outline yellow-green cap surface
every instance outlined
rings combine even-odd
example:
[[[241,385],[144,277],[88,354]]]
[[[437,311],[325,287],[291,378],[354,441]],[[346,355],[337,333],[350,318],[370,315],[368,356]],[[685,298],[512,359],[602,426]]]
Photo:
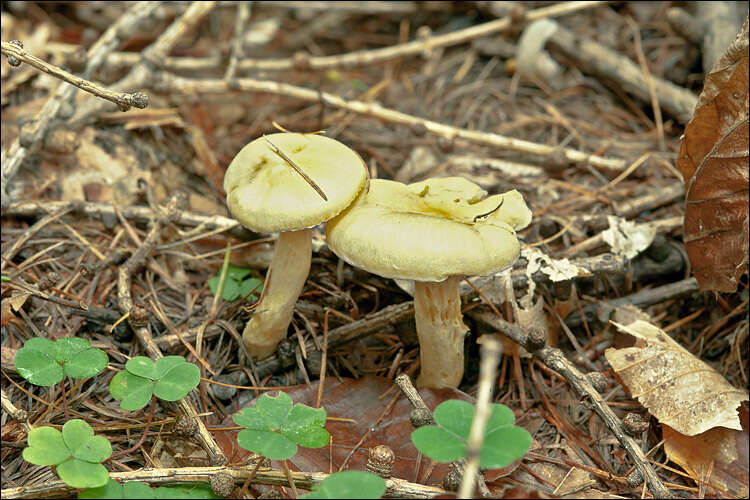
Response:
[[[483,275],[510,267],[519,256],[520,246],[514,230],[527,226],[532,217],[520,194],[515,190],[485,198],[486,192],[466,179],[454,177],[428,180],[408,186],[394,181],[372,179],[368,193],[362,193],[352,206],[327,223],[327,242],[332,251],[348,263],[381,276],[422,281],[441,281],[452,275]]]
[[[338,214],[351,203],[364,188],[367,177],[366,167],[358,154],[347,146],[333,139],[315,134],[277,133],[258,138],[246,145],[231,162],[224,179],[224,189],[227,194],[227,204],[232,216],[248,229],[264,233],[299,230],[312,227]],[[274,152],[273,145],[289,158],[317,184],[327,197],[327,201],[322,198],[307,181],[294,170],[281,155]]]

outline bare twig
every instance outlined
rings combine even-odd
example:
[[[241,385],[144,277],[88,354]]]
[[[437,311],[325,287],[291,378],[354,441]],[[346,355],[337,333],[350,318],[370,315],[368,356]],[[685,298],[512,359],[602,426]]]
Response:
[[[250,467],[189,467],[183,468],[142,469],[135,471],[109,473],[110,477],[121,482],[132,481],[142,481],[155,486],[191,482],[207,482],[213,476],[221,472],[231,475],[237,484],[241,484],[255,473],[253,483],[287,486],[288,482],[285,471],[258,468],[257,473]],[[52,496],[69,495],[75,491],[60,480],[27,486],[3,489],[0,494],[5,499],[32,498],[48,498]],[[432,498],[446,493],[444,489],[409,482],[401,479],[390,478],[386,480],[385,496],[400,498]],[[329,474],[314,472],[290,472],[294,482],[298,488],[311,489],[329,476]]]
[[[591,385],[589,381],[564,355],[560,349],[547,346],[540,348],[531,341],[524,330],[499,318],[492,312],[481,312],[476,310],[467,313],[477,321],[500,332],[532,353],[547,366],[564,377],[573,388],[590,402],[594,411],[599,415],[618,440],[630,457],[634,464],[643,475],[654,496],[658,498],[672,498],[672,494],[657,475],[649,463],[639,445],[633,438],[626,434],[619,420],[603,398]]]
[[[73,213],[101,219],[111,219],[117,217],[118,211],[126,219],[141,223],[148,223],[154,216],[154,212],[151,208],[144,206],[131,206],[117,207],[108,203],[104,203],[73,201],[25,201],[10,204],[3,213],[7,215],[18,216],[37,216],[69,210]],[[207,231],[218,230],[226,231],[238,237],[246,237],[248,233],[233,219],[219,215],[212,216],[184,211],[180,211],[173,222],[184,226],[201,228]]]
[[[142,51],[140,60],[126,76],[111,86],[113,90],[123,91],[142,88],[154,80],[154,67],[161,67],[164,59],[182,37],[196,27],[201,20],[212,10],[216,3],[215,1],[194,1],[190,5],[183,14],[173,21],[161,35],[150,45]],[[102,112],[112,108],[107,101],[89,101],[84,102],[71,120],[72,127],[78,126]]]
[[[29,154],[36,152],[41,146],[43,138],[56,118],[60,115],[63,108],[69,111],[70,102],[75,95],[76,88],[61,83],[35,118],[32,126],[15,140],[7,150],[3,150],[0,172],[0,207],[4,208],[12,201],[7,190],[8,184],[20,166]],[[130,8],[113,24],[106,31],[89,49],[86,56],[87,62],[81,76],[88,79],[103,64],[107,55],[119,45],[121,41],[130,37],[161,3],[157,1],[140,2]]]
[[[475,479],[479,470],[479,459],[484,436],[484,432],[491,413],[491,399],[492,387],[494,386],[497,367],[502,353],[502,347],[499,341],[492,338],[485,338],[482,344],[482,355],[480,365],[479,384],[474,416],[471,426],[467,446],[466,463],[462,480],[458,493],[458,498],[472,498],[474,487]]]
[[[625,159],[607,158],[567,148],[563,148],[502,136],[498,134],[460,128],[421,118],[387,108],[373,102],[349,101],[339,96],[284,83],[246,78],[237,78],[231,87],[222,79],[193,79],[180,77],[176,75],[163,73],[155,91],[165,91],[192,95],[201,93],[212,94],[224,94],[236,89],[248,92],[268,93],[287,96],[336,107],[352,112],[375,117],[390,122],[417,127],[450,140],[457,138],[484,145],[543,156],[561,155],[569,161],[579,163],[588,163],[596,167],[620,170],[626,167]]]
[[[244,35],[251,12],[251,2],[241,2],[237,7],[237,16],[235,20],[234,32],[231,47],[231,52],[230,59],[224,77],[225,80],[231,83],[234,78],[236,73],[238,60],[241,58],[243,50],[242,45],[242,39]]]
[[[547,46],[573,61],[582,71],[603,76],[616,82],[626,91],[645,102],[650,102],[649,86],[640,67],[629,59],[606,47],[593,40],[577,38],[572,32],[560,26],[547,42]],[[653,86],[662,109],[674,116],[682,123],[686,123],[691,119],[697,98],[693,93],[666,80],[652,76]]]
[[[134,107],[142,109],[147,107],[149,100],[147,95],[142,92],[128,93],[124,93],[114,92],[101,87],[90,81],[72,74],[27,52],[22,48],[15,44],[2,42],[1,47],[2,53],[9,57],[16,58],[19,62],[24,62],[50,75],[73,85],[100,98],[105,99],[114,103],[123,111],[127,111],[130,107]]]
[[[336,67],[374,64],[406,56],[414,56],[427,53],[437,48],[461,44],[506,30],[514,25],[514,20],[509,16],[503,18],[441,35],[432,36],[405,43],[379,49],[358,51],[341,55],[317,57],[311,56],[290,58],[257,60],[246,59],[239,62],[238,69],[242,71],[274,71],[288,70],[298,67],[317,70]],[[606,2],[596,1],[591,2],[581,1],[572,1],[532,10],[526,14],[524,21],[529,22],[544,18],[560,16],[599,6]]]
[[[136,268],[140,267],[160,236],[161,228],[166,221],[176,219],[180,209],[181,194],[176,192],[170,199],[163,214],[159,217],[154,217],[153,226],[146,238],[133,255],[124,263],[118,274],[117,299],[122,314],[130,314],[130,322],[139,341],[152,359],[158,359],[164,356],[154,341],[149,329],[148,320],[133,317],[134,309],[130,285],[131,275]],[[197,440],[207,453],[212,464],[221,465],[227,462],[227,458],[206,428],[192,404],[187,398],[182,398],[176,404],[186,418],[194,420],[197,425]]]
[[[17,408],[6,394],[4,390],[0,390],[0,400],[3,411],[10,415],[15,420],[20,424],[24,431],[28,434],[30,429],[27,423],[28,413],[24,410]]]

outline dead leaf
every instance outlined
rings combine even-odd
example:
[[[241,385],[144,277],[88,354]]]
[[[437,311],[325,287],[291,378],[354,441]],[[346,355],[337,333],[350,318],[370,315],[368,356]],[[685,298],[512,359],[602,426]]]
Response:
[[[700,288],[725,292],[736,292],[738,280],[745,270],[748,259],[748,188],[749,184],[748,79],[748,22],[747,18],[737,38],[706,77],[704,88],[699,98],[693,118],[686,127],[676,165],[684,177],[686,186],[686,203],[684,229],[684,239],[692,267]]]
[[[602,232],[602,239],[609,245],[613,252],[632,259],[650,246],[656,234],[656,227],[648,223],[641,224],[626,220],[621,217],[611,216],[607,216],[609,228]]]
[[[12,319],[16,317],[13,313],[21,308],[31,294],[29,293],[14,291],[11,297],[3,298],[0,304],[0,309],[2,312],[0,321],[0,325],[4,325]]]
[[[738,430],[742,429],[737,413],[737,408],[741,402],[748,399],[748,392],[736,389],[710,366],[694,356],[659,328],[641,319],[625,326],[613,322],[618,328],[637,338],[636,346],[622,349],[606,349],[605,356],[631,393],[636,398],[663,424],[669,425],[682,434],[693,436],[718,426]]]
[[[334,378],[327,378],[321,404],[326,410],[328,417],[353,419],[357,422],[329,420],[325,426],[332,438],[332,446],[315,449],[300,447],[298,453],[288,461],[300,471],[317,471],[328,472],[330,466],[335,473],[354,447],[366,433],[366,438],[359,446],[348,461],[345,470],[363,470],[367,461],[369,448],[381,444],[388,446],[395,452],[396,460],[393,469],[393,476],[413,481],[417,455],[417,451],[409,438],[413,429],[408,417],[413,407],[398,389],[393,389],[384,399],[379,398],[395,384],[392,380],[381,377],[368,376],[358,379],[342,378],[340,382]],[[443,401],[450,399],[460,399],[474,403],[471,397],[456,389],[418,389],[426,404],[432,410]],[[240,431],[217,431],[217,441],[228,456],[234,456],[234,460],[241,460],[252,454],[239,448],[236,443],[236,434]],[[318,388],[318,381],[310,384],[291,387],[284,391],[296,402],[315,406]],[[449,470],[448,464],[437,464],[425,481],[426,484],[438,483]],[[376,426],[375,423],[395,395],[399,395],[399,399],[389,413],[383,417]],[[422,456],[420,468],[420,480],[430,464],[430,460]],[[230,416],[222,425],[235,426]]]
[[[744,406],[740,409],[743,431],[718,427],[694,436],[686,436],[664,424],[663,429],[664,449],[669,459],[678,464],[699,484],[708,483],[707,490],[708,496],[716,496],[740,498],[748,498],[748,484],[750,480],[748,449],[749,440],[747,423],[748,411]]]

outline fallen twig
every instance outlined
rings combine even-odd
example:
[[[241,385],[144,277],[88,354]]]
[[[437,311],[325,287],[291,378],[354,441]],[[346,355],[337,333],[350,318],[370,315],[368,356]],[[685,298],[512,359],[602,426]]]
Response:
[[[337,95],[279,82],[246,78],[237,78],[230,87],[224,79],[191,79],[163,72],[152,90],[159,92],[181,93],[190,95],[199,94],[225,94],[236,90],[283,95],[340,108],[356,113],[375,117],[390,122],[420,128],[449,140],[462,139],[479,144],[542,156],[561,155],[569,161],[579,163],[588,163],[596,167],[620,170],[628,166],[623,159],[603,157],[568,148],[557,147],[503,136],[498,134],[460,128],[414,116],[384,107],[374,102],[349,101]]]
[[[110,478],[123,482],[130,481],[142,481],[155,486],[194,482],[207,482],[213,476],[221,472],[231,475],[236,484],[240,484],[253,474],[254,467],[200,467],[145,469],[135,471],[110,473]],[[59,481],[47,481],[41,484],[3,489],[0,493],[3,499],[30,498],[49,498],[53,496],[69,495],[76,490]],[[401,479],[390,478],[386,480],[386,497],[431,498],[447,493],[443,489],[409,482]],[[252,482],[262,484],[289,486],[285,471],[258,468]],[[290,472],[297,487],[309,490],[327,478],[329,474],[314,472]]]
[[[500,332],[530,352],[544,363],[548,367],[563,376],[574,389],[591,403],[593,410],[599,415],[621,444],[645,479],[655,498],[671,498],[674,497],[654,471],[637,442],[631,437],[626,434],[618,418],[598,392],[592,387],[590,382],[564,355],[560,349],[547,346],[541,348],[529,339],[529,335],[522,329],[497,317],[493,312],[474,310],[467,314],[480,323]]]
[[[15,140],[7,150],[3,150],[0,172],[0,208],[4,208],[12,201],[7,190],[8,184],[27,156],[37,151],[43,143],[43,138],[56,118],[62,114],[63,109],[68,113],[77,88],[61,83],[45,104],[40,112],[36,115],[32,126]],[[86,64],[81,76],[88,79],[103,64],[107,55],[117,47],[125,39],[129,38],[154,11],[162,3],[157,1],[137,3],[131,7],[113,24],[106,31],[89,49],[86,56]]]
[[[239,62],[238,69],[242,71],[280,71],[300,68],[316,70],[379,63],[402,57],[420,55],[435,49],[465,43],[481,37],[485,37],[508,29],[518,22],[510,16],[467,28],[440,35],[432,36],[417,40],[379,49],[358,51],[350,53],[331,56],[299,56],[290,58],[253,60],[255,59],[245,59]],[[522,21],[530,22],[540,19],[566,15],[585,9],[596,7],[604,3],[599,1],[571,1],[528,11]]]
[[[12,57],[21,62],[26,63],[50,75],[73,85],[100,98],[105,99],[114,103],[123,111],[127,111],[130,107],[134,107],[142,109],[147,107],[149,100],[147,95],[142,92],[126,93],[114,92],[101,87],[90,81],[72,74],[27,52],[17,44],[2,42],[1,47],[2,53],[10,58]]]

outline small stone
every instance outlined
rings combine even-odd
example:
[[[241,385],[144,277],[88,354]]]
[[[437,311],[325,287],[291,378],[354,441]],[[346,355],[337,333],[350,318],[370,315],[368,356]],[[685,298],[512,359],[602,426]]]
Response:
[[[391,448],[384,445],[380,445],[370,448],[368,460],[366,466],[366,470],[374,473],[384,478],[390,478],[395,460],[395,455]]]
[[[214,493],[219,496],[224,497],[230,496],[234,488],[234,478],[229,474],[225,472],[218,472],[210,477],[210,485]]]

